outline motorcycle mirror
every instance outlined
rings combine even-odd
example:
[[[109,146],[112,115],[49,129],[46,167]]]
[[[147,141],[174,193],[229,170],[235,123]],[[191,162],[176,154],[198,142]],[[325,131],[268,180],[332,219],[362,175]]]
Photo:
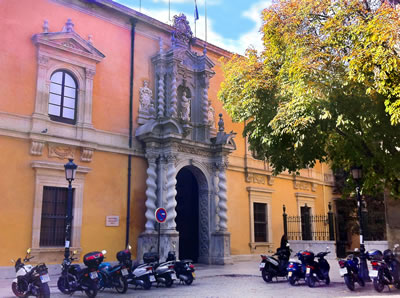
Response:
[[[12,261],[10,262],[15,263],[15,260],[13,259],[10,260]]]
[[[108,252],[106,250],[102,250],[102,254],[104,255]]]
[[[73,255],[77,254],[77,250],[74,250],[73,253]]]
[[[395,244],[394,247],[395,249],[399,247],[400,245],[399,244]]]
[[[358,252],[359,250],[360,249],[356,248],[355,247],[354,252]]]
[[[290,243],[287,243],[286,246],[289,247],[290,245]]]
[[[132,248],[130,244],[128,244],[127,249],[131,250],[131,248]]]
[[[30,254],[31,252],[31,248],[28,248],[27,250],[27,254]]]

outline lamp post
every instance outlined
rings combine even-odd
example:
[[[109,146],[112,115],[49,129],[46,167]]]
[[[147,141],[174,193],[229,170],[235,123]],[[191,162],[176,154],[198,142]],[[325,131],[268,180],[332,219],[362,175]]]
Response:
[[[66,224],[65,239],[65,252],[64,254],[65,260],[68,260],[70,253],[71,232],[72,220],[73,216],[72,215],[72,182],[75,178],[76,170],[78,166],[77,165],[73,163],[73,159],[69,159],[68,163],[64,165],[65,171],[65,175],[66,179],[68,182],[68,187],[67,208]]]
[[[364,236],[363,224],[362,209],[362,201],[360,191],[360,183],[362,176],[362,171],[361,167],[352,167],[351,169],[351,173],[357,185],[356,188],[357,202],[359,222],[360,240],[360,274],[361,278],[365,281],[370,281],[368,268],[367,263],[367,254],[365,253]]]

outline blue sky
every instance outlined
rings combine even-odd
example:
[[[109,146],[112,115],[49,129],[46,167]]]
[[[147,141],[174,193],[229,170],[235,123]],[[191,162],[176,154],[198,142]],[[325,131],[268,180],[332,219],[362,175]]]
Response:
[[[258,50],[262,49],[261,38],[259,31],[261,24],[261,11],[270,4],[271,0],[197,0],[199,19],[196,23],[196,36],[205,40],[205,2],[207,5],[207,41],[220,47],[239,54],[244,54],[245,49],[252,45]],[[194,0],[113,0],[139,11],[165,23],[171,24],[172,22],[168,20],[169,15],[168,4],[170,1],[171,13],[170,11],[171,19],[175,14],[184,13],[187,17],[193,32],[195,34],[194,17]]]

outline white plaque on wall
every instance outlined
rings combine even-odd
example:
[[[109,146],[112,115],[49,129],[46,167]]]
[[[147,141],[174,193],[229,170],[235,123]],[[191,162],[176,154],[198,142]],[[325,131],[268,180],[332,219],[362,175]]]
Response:
[[[119,226],[119,216],[106,216],[106,226],[110,226],[114,227],[115,226]]]

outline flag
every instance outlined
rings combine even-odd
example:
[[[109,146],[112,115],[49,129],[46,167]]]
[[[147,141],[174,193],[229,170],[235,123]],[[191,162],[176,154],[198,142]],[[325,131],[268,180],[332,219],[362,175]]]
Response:
[[[194,19],[195,21],[199,19],[198,8],[197,9],[197,4],[196,0],[195,0],[195,4]]]

